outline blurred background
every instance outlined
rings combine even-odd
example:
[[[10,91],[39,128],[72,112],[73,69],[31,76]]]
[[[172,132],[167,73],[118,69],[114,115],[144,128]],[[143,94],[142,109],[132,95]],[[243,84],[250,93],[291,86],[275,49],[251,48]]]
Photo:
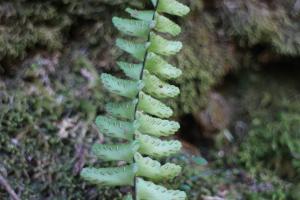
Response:
[[[296,200],[300,199],[300,31],[300,0],[183,0],[191,7],[192,13],[183,19],[173,18],[182,26],[183,32],[178,39],[183,41],[184,47],[180,54],[170,60],[184,71],[182,77],[175,82],[181,89],[181,96],[169,102],[176,111],[174,118],[180,122],[182,126],[177,136],[184,144],[182,153],[169,159],[185,166],[182,175],[170,183],[166,183],[172,188],[179,188],[187,192],[190,200]],[[86,199],[93,200],[106,200],[119,199],[129,188],[98,188],[83,181],[78,174],[84,165],[110,165],[90,156],[89,151],[92,143],[109,142],[109,138],[105,138],[96,129],[93,123],[96,115],[103,113],[103,105],[115,97],[104,90],[99,81],[99,73],[104,72],[119,73],[114,62],[125,54],[115,47],[114,42],[119,33],[112,27],[111,19],[114,15],[125,16],[124,9],[129,6],[143,9],[150,8],[148,1],[136,0],[49,0],[42,1],[27,0],[2,0],[0,6],[0,200],[10,199],[7,183],[21,199],[40,200]]]

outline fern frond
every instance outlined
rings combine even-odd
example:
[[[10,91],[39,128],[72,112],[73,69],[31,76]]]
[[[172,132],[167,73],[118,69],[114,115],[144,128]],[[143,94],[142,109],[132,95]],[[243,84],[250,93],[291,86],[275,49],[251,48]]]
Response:
[[[105,88],[111,92],[125,97],[134,98],[144,86],[143,82],[141,81],[136,81],[121,79],[113,76],[109,74],[104,73],[102,74],[101,75],[101,79],[103,84]]]
[[[134,132],[138,127],[137,123],[136,122],[132,122],[122,121],[116,119],[112,117],[104,116],[98,116],[95,121],[96,125],[100,132],[110,137],[123,139],[132,140]]]
[[[105,161],[117,161],[121,160],[126,161],[130,163],[133,161],[133,157],[135,153],[138,149],[139,148],[139,144],[138,141],[134,141],[130,143],[120,144],[94,144],[92,148],[92,153],[96,156],[100,158]]]
[[[176,153],[179,152],[182,146],[180,142],[176,140],[172,140],[168,141],[163,140],[150,136],[138,133],[136,135],[136,139],[139,141],[140,145],[139,152],[146,155],[156,158],[158,158],[167,157]]]
[[[176,23],[164,16],[157,13],[156,14],[153,22],[153,17],[154,11],[150,10],[144,11],[137,10],[135,9],[127,8],[126,10],[133,18],[145,21],[153,24],[155,30],[162,33],[168,33],[174,36],[178,35],[181,31],[181,30],[180,26],[176,24]]]
[[[174,121],[165,120],[158,118],[152,117],[148,115],[138,112],[137,115],[137,119],[139,123],[139,127],[138,130],[142,133],[158,137],[165,136],[173,135],[180,127],[179,123]]]
[[[189,13],[190,12],[190,8],[179,2],[175,0],[159,0],[159,5],[158,3],[157,10],[158,12],[170,14],[170,15],[183,16]],[[156,6],[158,0],[151,0],[154,6]]]
[[[149,157],[144,157],[139,153],[138,152],[134,154],[134,156],[135,160],[138,167],[137,176],[145,177],[155,181],[163,180],[172,179],[178,175],[181,171],[181,167],[172,163],[167,163],[163,165],[161,165],[159,161],[154,160]]]
[[[127,99],[116,102],[110,102],[105,105],[105,109],[109,116],[98,116],[95,123],[100,132],[110,137],[127,140],[127,143],[113,144],[95,144],[92,148],[93,154],[104,161],[117,161],[121,160],[132,164],[121,167],[105,168],[84,168],[80,174],[83,178],[93,183],[110,186],[119,186],[130,185],[135,187],[135,194],[124,197],[124,200],[186,200],[186,194],[178,190],[169,190],[163,187],[137,177],[140,176],[155,181],[171,179],[180,173],[181,167],[175,164],[169,163],[161,165],[159,161],[155,160],[149,157],[159,159],[172,155],[180,151],[182,144],[176,140],[165,141],[159,138],[174,134],[180,128],[179,123],[165,119],[173,115],[173,110],[159,99],[177,96],[180,92],[179,88],[168,83],[168,80],[177,78],[182,74],[181,70],[168,63],[163,57],[173,55],[181,50],[183,44],[179,41],[172,41],[157,34],[161,33],[176,36],[181,32],[181,27],[169,18],[164,16],[163,13],[179,16],[183,16],[189,12],[189,8],[175,0],[151,0],[154,6],[154,10],[138,10],[127,7],[126,11],[132,18],[113,17],[112,23],[119,31],[133,39],[132,40],[117,38],[116,46],[136,59],[137,63],[117,62],[118,66],[127,78],[123,79],[104,73],[100,77],[105,88],[111,92]]]
[[[136,64],[124,62],[119,61],[121,62],[117,62],[117,63],[120,68],[124,73],[124,74],[130,78],[134,79],[135,80],[139,80],[140,78],[140,74],[142,70],[143,64]]]
[[[147,59],[145,64],[145,68],[150,72],[162,78],[167,79],[174,79],[178,77],[182,74],[182,71],[178,68],[177,68],[166,62],[163,58],[159,56],[154,53],[149,52],[147,55]]]
[[[148,37],[148,33],[149,33],[151,27],[151,23],[146,21],[129,19],[125,19],[117,17],[113,17],[112,21],[114,25],[119,31],[123,33],[131,36],[135,36],[144,38]]]
[[[184,200],[186,199],[186,195],[184,192],[177,190],[168,190],[164,187],[159,185],[155,185],[155,184],[149,181],[146,181],[140,178],[137,178],[137,200]]]
[[[165,39],[162,37],[152,32],[150,34],[150,45],[148,49],[151,52],[166,56],[174,55],[180,51],[182,47],[182,43],[179,41],[172,41]]]
[[[160,101],[142,92],[140,92],[139,97],[138,109],[141,110],[146,113],[162,118],[166,118],[170,117],[173,113],[172,109]]]
[[[134,99],[134,100],[122,102],[112,102],[108,103],[105,105],[105,109],[107,112],[108,113],[114,117],[121,118],[119,119],[124,119],[133,120],[135,116],[135,108],[138,101],[138,99]]]
[[[127,186],[131,185],[131,187],[134,183],[134,178],[135,174],[137,171],[137,166],[134,164],[130,165],[121,167],[105,168],[85,168],[82,170],[80,175],[86,180],[90,182],[98,185],[109,186]]]
[[[130,54],[134,57],[140,61],[143,61],[144,58],[146,53],[147,47],[147,45],[143,43],[138,43],[123,39],[118,38],[116,41],[116,45],[121,49],[126,52]]]
[[[130,8],[126,8],[125,11],[131,15],[131,17],[132,17],[136,19],[147,21],[152,21],[154,13],[154,11],[152,10],[138,10]]]
[[[174,22],[168,18],[162,15],[157,14],[155,18],[155,30],[162,33],[168,33],[173,36],[174,36],[178,35],[181,31],[181,29],[179,25],[178,25]]]
[[[157,98],[164,98],[173,97],[177,96],[180,92],[179,88],[173,85],[171,85],[161,80],[157,77],[155,75],[151,75],[147,70],[145,70],[144,75],[144,82],[145,86],[143,89],[145,92]]]

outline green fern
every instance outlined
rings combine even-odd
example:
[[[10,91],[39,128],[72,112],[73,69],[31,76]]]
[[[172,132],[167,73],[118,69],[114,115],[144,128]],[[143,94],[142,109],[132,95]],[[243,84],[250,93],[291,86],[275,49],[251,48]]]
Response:
[[[82,178],[96,184],[110,186],[120,186],[127,185],[135,187],[133,195],[127,196],[123,199],[148,200],[186,200],[186,194],[178,190],[169,190],[152,182],[175,178],[181,171],[181,167],[171,163],[160,164],[160,162],[151,158],[161,159],[177,153],[181,148],[181,143],[176,140],[163,140],[159,138],[173,135],[180,127],[178,122],[167,120],[173,113],[172,109],[158,99],[176,97],[180,92],[179,88],[168,83],[168,80],[175,79],[182,74],[181,70],[168,63],[163,57],[173,55],[179,52],[182,47],[182,42],[167,40],[158,34],[162,33],[176,36],[181,32],[181,28],[171,20],[161,14],[165,13],[177,16],[183,16],[189,12],[189,8],[175,0],[151,0],[155,10],[136,10],[128,7],[126,11],[133,19],[128,19],[113,17],[112,21],[115,27],[126,36],[140,38],[137,40],[117,39],[116,44],[119,48],[131,55],[139,62],[129,63],[122,61],[116,62],[119,67],[128,78],[123,79],[104,73],[100,77],[105,88],[111,92],[126,98],[121,102],[110,102],[105,106],[108,116],[97,116],[96,124],[100,132],[110,137],[126,140],[128,142],[117,144],[95,144],[92,148],[93,154],[104,161],[124,161],[128,164],[120,167],[104,168],[84,168],[81,173]]]

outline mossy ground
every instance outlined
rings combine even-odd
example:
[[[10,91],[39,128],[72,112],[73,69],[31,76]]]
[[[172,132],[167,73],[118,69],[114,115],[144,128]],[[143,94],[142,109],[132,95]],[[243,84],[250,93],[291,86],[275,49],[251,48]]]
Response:
[[[89,150],[92,143],[108,139],[99,134],[93,125],[93,121],[96,115],[103,112],[103,104],[113,98],[99,84],[98,74],[104,71],[116,71],[115,62],[122,54],[114,45],[116,32],[111,25],[111,17],[130,5],[143,6],[143,1],[82,1],[61,0],[40,2],[26,0],[0,2],[0,19],[4,22],[0,31],[0,171],[22,199],[119,199],[122,193],[128,192],[128,188],[114,190],[97,188],[82,181],[77,174],[84,165],[104,164],[89,156]],[[184,32],[180,39],[184,42],[185,48],[172,62],[183,68],[184,74],[176,83],[181,87],[182,95],[171,103],[178,118],[185,114],[198,112],[206,107],[209,91],[218,90],[228,99],[236,99],[234,105],[240,110],[228,129],[234,136],[234,142],[228,144],[221,133],[216,138],[216,147],[210,146],[207,156],[210,162],[207,169],[193,161],[186,153],[173,159],[185,164],[184,174],[176,179],[175,185],[188,192],[190,199],[200,199],[204,196],[224,196],[228,199],[295,199],[299,177],[299,95],[298,71],[293,68],[285,68],[291,59],[297,66],[299,55],[299,12],[291,0],[284,4],[279,1],[260,2],[250,0],[242,2],[227,1],[223,4],[213,3],[209,1],[186,1],[192,8],[192,14],[183,21],[178,21],[183,27]],[[268,73],[264,71],[239,71],[244,68],[261,69],[262,62],[267,63],[271,60],[289,60],[277,65],[277,73]],[[234,70],[236,79],[230,86],[219,87],[228,81],[224,76]],[[241,135],[234,129],[240,120],[247,125]],[[0,199],[8,199],[8,194],[0,186]],[[230,9],[238,9],[233,16]],[[281,76],[286,71],[292,72]]]

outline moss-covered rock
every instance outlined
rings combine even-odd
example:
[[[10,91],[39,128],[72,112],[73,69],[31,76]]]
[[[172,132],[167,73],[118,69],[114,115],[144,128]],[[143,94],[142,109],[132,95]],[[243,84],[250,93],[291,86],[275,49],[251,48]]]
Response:
[[[296,9],[296,1],[278,1],[274,0],[270,1],[262,1],[250,0],[246,1],[230,0],[226,0],[222,6],[222,16],[226,31],[229,35],[236,38],[241,46],[248,47],[253,47],[259,45],[263,45],[268,46],[279,54],[295,56],[300,56],[300,24],[298,23],[299,19],[299,9]]]
[[[10,63],[16,59],[25,58],[29,50],[34,50],[42,47],[48,50],[54,50],[61,49],[65,43],[69,41],[69,37],[73,30],[72,29],[87,23],[91,24],[107,20],[110,20],[110,11],[114,10],[113,5],[124,4],[127,0],[111,1],[104,0],[98,1],[82,1],[80,0],[76,1],[60,0],[39,2],[28,0],[22,1],[4,1],[0,3],[0,17],[1,21],[0,38],[0,61],[4,60],[8,63]],[[130,3],[139,6],[143,4],[136,1],[130,1]],[[115,6],[117,10],[119,6]],[[4,68],[8,66],[1,66]],[[100,38],[102,35],[98,35]]]

